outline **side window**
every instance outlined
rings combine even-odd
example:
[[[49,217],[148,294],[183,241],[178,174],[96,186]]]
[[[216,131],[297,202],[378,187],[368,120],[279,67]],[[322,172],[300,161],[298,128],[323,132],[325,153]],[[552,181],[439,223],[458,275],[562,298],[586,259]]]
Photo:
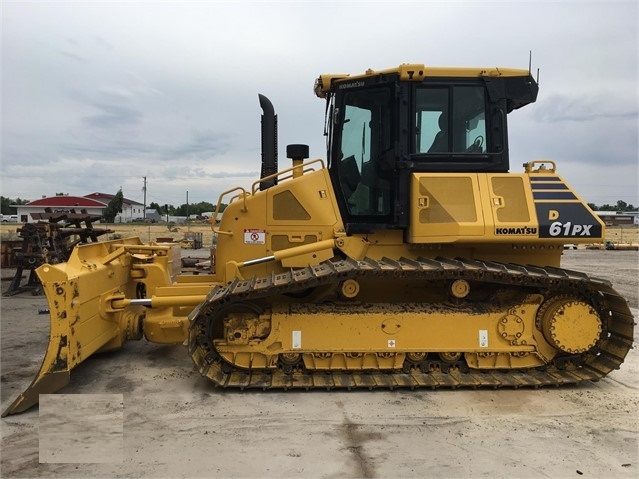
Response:
[[[416,125],[415,152],[427,154],[448,153],[486,153],[486,146],[485,142],[486,134],[484,88],[480,86],[463,86],[449,87],[430,87],[418,88],[416,92]]]
[[[458,152],[477,153],[482,153],[486,152],[486,146],[485,142],[486,134],[484,88],[479,86],[454,86],[453,109],[454,133],[454,151]]]
[[[449,152],[448,137],[448,130],[449,88],[422,88],[417,90],[416,129],[417,134],[416,143],[416,153],[422,153]]]

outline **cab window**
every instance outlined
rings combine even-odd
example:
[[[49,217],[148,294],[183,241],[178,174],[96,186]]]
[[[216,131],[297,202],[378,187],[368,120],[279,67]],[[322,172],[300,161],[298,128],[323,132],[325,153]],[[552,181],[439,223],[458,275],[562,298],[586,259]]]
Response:
[[[416,90],[415,147],[415,152],[423,154],[469,153],[486,153],[486,139],[485,103],[484,88],[480,86],[464,85],[462,86],[430,87],[421,87]]]
[[[372,90],[346,92],[339,114],[343,115],[342,128],[340,135],[340,152],[339,177],[343,198],[350,215],[361,216],[375,216],[388,215],[390,211],[390,180],[383,177],[385,154],[392,153],[391,128],[393,123],[391,114],[390,93],[386,87]]]

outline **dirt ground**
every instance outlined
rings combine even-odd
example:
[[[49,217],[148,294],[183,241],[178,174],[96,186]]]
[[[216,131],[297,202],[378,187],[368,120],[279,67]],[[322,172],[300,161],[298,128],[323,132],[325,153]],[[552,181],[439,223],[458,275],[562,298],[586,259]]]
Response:
[[[209,477],[320,477],[324,478],[485,477],[589,477],[606,478],[639,477],[639,356],[635,348],[620,369],[597,383],[561,388],[510,390],[402,390],[388,391],[238,392],[213,389],[193,368],[184,346],[162,346],[141,341],[127,343],[121,351],[91,357],[72,372],[71,383],[58,394],[41,396],[41,407],[2,419],[1,477],[77,478],[98,477],[144,478]],[[45,298],[25,293],[1,299],[1,405],[3,410],[28,385],[40,366],[48,335],[48,316],[37,313],[47,307]],[[639,253],[631,251],[566,250],[563,266],[609,279],[628,301],[636,318],[639,313]]]

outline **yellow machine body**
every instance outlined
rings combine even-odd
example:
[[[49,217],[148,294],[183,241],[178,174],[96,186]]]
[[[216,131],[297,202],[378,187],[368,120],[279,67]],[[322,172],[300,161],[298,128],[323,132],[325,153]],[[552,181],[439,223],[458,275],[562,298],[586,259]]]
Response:
[[[18,413],[37,403],[39,394],[53,392],[67,384],[71,369],[93,353],[119,348],[126,340],[145,338],[157,343],[185,343],[197,369],[218,386],[246,388],[511,387],[569,384],[601,378],[619,366],[632,346],[634,321],[627,304],[607,282],[559,268],[564,243],[591,243],[604,241],[604,225],[547,159],[525,163],[523,172],[508,172],[505,114],[535,100],[537,86],[525,70],[436,69],[404,64],[398,68],[356,76],[322,75],[315,84],[316,95],[329,101],[329,162],[305,159],[304,148],[291,148],[292,167],[262,175],[248,190],[240,187],[221,193],[217,207],[228,201],[221,223],[210,221],[217,239],[214,273],[194,275],[180,274],[180,245],[145,243],[133,238],[77,246],[68,262],[37,269],[50,307],[51,335],[42,367],[31,385],[3,414]],[[455,131],[442,152],[431,152],[419,145],[433,141],[425,131],[437,113],[434,93],[445,93],[454,116],[449,125]],[[403,115],[401,93],[412,87],[414,106]],[[409,124],[415,115],[424,122]]]
[[[544,219],[553,231],[577,230],[577,235],[569,241],[583,244],[603,242],[605,224],[591,211],[588,225],[563,220],[560,211],[562,206],[578,206],[585,214],[590,210],[554,169],[541,168],[522,173],[493,174],[471,173],[414,173],[411,178],[412,191],[409,229],[406,234],[395,231],[380,231],[368,234],[346,235],[327,169],[312,170],[318,162],[309,162],[309,172],[302,177],[283,182],[265,191],[237,196],[227,207],[221,225],[216,230],[218,235],[216,280],[223,284],[240,277],[260,276],[293,267],[303,267],[333,258],[335,246],[354,259],[391,257],[448,256],[559,267],[565,237],[540,238],[541,223],[536,211],[546,212]],[[565,200],[549,199],[535,200],[534,192],[553,192],[559,183],[573,197]],[[259,263],[236,269],[243,262],[278,254],[284,256],[280,261]],[[302,245],[311,245],[307,252],[292,254]],[[550,162],[538,162],[543,166]]]

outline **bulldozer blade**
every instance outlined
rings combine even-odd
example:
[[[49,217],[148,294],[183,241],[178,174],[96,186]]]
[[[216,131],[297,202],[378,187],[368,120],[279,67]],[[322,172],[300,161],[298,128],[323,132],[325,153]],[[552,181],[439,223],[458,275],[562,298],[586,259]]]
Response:
[[[130,309],[127,313],[109,308],[111,295],[130,289],[127,261],[114,260],[104,261],[117,245],[104,242],[76,247],[66,263],[44,264],[36,270],[48,302],[50,314],[50,329],[47,349],[39,371],[29,387],[24,390],[2,414],[3,417],[25,411],[39,402],[39,395],[54,393],[69,383],[71,370],[96,352],[110,351],[120,348],[126,339],[139,339],[139,313]],[[125,239],[118,242],[140,243],[138,238],[131,240]]]
[[[40,394],[49,394],[57,391],[69,383],[70,377],[70,371],[44,372],[41,370],[28,388],[16,398],[12,404],[2,413],[2,417],[23,412],[27,410],[38,403]]]
[[[2,413],[2,417],[12,414],[23,412],[39,402],[39,395],[54,393],[69,383],[70,379],[70,368],[68,358],[68,344],[72,338],[66,314],[59,311],[54,315],[54,310],[50,310],[50,334],[46,352],[39,370],[29,387],[15,399],[11,405]],[[52,302],[45,285],[48,299],[50,306]],[[59,309],[65,307],[59,303],[55,306]],[[58,288],[62,287],[58,282]]]

